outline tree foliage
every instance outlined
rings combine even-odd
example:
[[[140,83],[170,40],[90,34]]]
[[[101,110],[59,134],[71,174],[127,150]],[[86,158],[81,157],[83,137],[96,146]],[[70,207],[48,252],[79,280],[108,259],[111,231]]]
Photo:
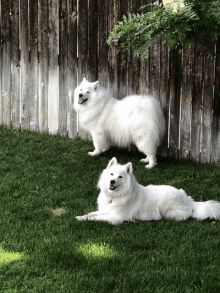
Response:
[[[127,50],[133,47],[134,51],[134,55],[143,58],[148,58],[148,49],[151,44],[153,39],[160,40],[170,49],[177,49],[181,52],[185,50],[191,42],[198,42],[202,51],[209,56],[215,56],[213,49],[212,51],[211,41],[220,36],[220,0],[207,3],[202,2],[199,0],[184,0],[184,8],[177,7],[177,12],[174,12],[172,6],[164,7],[158,1],[144,6],[140,7],[141,10],[152,5],[153,11],[145,13],[137,14],[128,12],[128,16],[123,15],[123,20],[117,23],[106,42],[109,44],[114,41],[122,41],[119,47]]]

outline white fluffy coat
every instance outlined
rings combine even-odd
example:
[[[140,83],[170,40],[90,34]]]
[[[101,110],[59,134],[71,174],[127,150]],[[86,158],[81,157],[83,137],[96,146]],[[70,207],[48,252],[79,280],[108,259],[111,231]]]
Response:
[[[208,218],[218,220],[220,219],[220,202],[211,200],[204,202],[195,202],[192,197],[187,195],[183,189],[177,189],[174,187],[167,185],[151,185],[144,187],[137,182],[132,171],[132,164],[130,163],[123,165],[118,164],[116,158],[112,158],[107,167],[102,173],[99,180],[98,185],[101,191],[98,197],[98,211],[90,213],[86,215],[76,217],[77,220],[85,220],[106,221],[112,224],[117,224],[126,221],[146,221],[166,219],[185,220],[191,217],[199,220],[203,220]]]
[[[139,150],[148,156],[140,161],[150,163],[145,167],[150,168],[156,166],[156,155],[157,147],[163,137],[165,130],[165,121],[163,113],[158,100],[150,96],[142,96],[134,95],[126,97],[120,101],[115,99],[105,90],[98,87],[98,81],[91,83],[84,78],[81,84],[75,89],[74,98],[74,109],[78,112],[79,122],[79,127],[92,135],[95,150],[93,152],[89,152],[89,155],[97,155],[109,149],[110,145],[116,145],[119,147],[128,147],[132,144],[135,144]]]

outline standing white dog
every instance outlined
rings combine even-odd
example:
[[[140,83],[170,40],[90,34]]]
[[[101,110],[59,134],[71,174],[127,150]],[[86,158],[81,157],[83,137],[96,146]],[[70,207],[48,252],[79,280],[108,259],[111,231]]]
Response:
[[[105,90],[98,86],[98,81],[91,83],[84,78],[81,84],[75,89],[74,98],[74,107],[79,115],[79,126],[92,135],[95,150],[93,152],[89,152],[88,154],[94,156],[109,149],[111,143],[120,147],[127,147],[133,143],[136,147],[148,157],[140,161],[150,163],[145,167],[152,168],[156,165],[156,155],[157,147],[163,137],[165,130],[165,121],[163,112],[158,101],[152,97],[148,96],[139,96],[135,95],[126,97],[120,101],[115,99]]]
[[[77,220],[87,220],[106,221],[112,224],[117,224],[126,221],[134,221],[136,220],[145,221],[166,219],[185,220],[191,217],[199,220],[203,220],[208,218],[213,219],[220,219],[220,202],[214,201],[212,200],[204,202],[195,202],[192,197],[187,195],[183,189],[179,190],[169,185],[151,185],[144,187],[137,182],[132,172],[132,164],[130,163],[123,165],[118,164],[116,158],[112,158],[107,167],[102,173],[99,180],[98,185],[101,191],[98,198],[98,211],[90,213],[86,215],[76,217]]]

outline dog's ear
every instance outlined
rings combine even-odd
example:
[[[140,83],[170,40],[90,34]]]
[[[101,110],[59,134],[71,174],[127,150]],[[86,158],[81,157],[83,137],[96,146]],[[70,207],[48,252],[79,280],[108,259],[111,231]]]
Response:
[[[125,166],[127,173],[131,174],[133,172],[132,163],[130,162],[125,165]]]
[[[93,83],[93,86],[95,90],[97,90],[99,86],[99,81],[97,81]]]
[[[108,169],[113,165],[117,164],[117,160],[114,156],[109,162],[107,168]]]
[[[86,80],[85,76],[83,79],[83,82],[87,81]]]

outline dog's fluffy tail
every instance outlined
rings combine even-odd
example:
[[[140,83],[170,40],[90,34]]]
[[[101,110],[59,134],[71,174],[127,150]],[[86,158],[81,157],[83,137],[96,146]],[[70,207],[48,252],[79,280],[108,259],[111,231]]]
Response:
[[[193,208],[192,217],[198,219],[198,220],[202,220],[210,218],[211,219],[220,220],[220,202],[219,202],[211,200],[210,201],[202,202],[193,202]]]

